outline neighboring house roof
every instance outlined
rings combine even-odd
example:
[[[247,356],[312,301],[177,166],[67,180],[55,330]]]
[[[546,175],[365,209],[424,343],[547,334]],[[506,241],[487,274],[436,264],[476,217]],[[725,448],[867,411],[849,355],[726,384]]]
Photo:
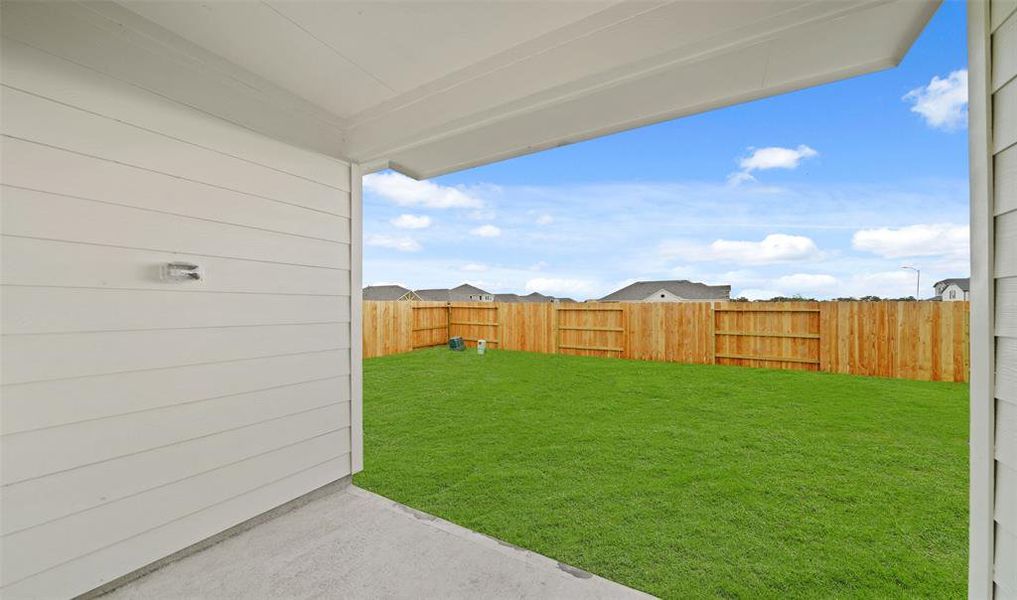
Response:
[[[731,285],[721,285],[713,286],[685,280],[664,280],[660,281],[640,281],[620,289],[600,299],[605,302],[636,301],[644,300],[652,294],[661,290],[665,290],[681,298],[691,300],[726,300],[730,298]]]
[[[407,299],[414,299],[414,293],[410,290],[401,286],[395,285],[382,285],[378,286],[368,286],[363,289],[363,299],[370,301],[387,301]]]
[[[420,300],[429,301],[458,301],[469,300],[471,296],[483,295],[494,296],[491,293],[476,287],[469,284],[463,284],[451,289],[425,289],[415,290],[415,294]]]
[[[512,302],[535,303],[549,303],[554,302],[556,298],[535,292],[525,295],[520,295],[513,293],[497,294],[493,295],[496,302]],[[571,298],[563,300],[574,302]]]
[[[454,295],[492,295],[491,293],[469,284],[463,284],[448,291]]]
[[[414,291],[418,298],[425,301],[448,301],[450,298],[450,290],[446,289],[419,289]]]
[[[970,292],[970,278],[949,278],[936,282],[933,287],[938,290],[944,289],[950,285],[957,285],[962,290],[966,292]]]
[[[549,302],[554,301],[552,297],[541,294],[537,292],[533,292],[527,295],[519,297],[519,301],[524,302]]]

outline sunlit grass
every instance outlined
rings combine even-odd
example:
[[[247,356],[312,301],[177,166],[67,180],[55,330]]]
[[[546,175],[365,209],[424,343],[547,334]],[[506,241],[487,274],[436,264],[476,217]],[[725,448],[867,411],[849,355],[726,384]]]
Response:
[[[731,367],[701,366],[495,351],[484,356],[434,349],[364,361],[365,471],[354,479],[359,486],[470,528],[662,597],[783,598],[963,597],[966,589],[967,387],[963,385]]]

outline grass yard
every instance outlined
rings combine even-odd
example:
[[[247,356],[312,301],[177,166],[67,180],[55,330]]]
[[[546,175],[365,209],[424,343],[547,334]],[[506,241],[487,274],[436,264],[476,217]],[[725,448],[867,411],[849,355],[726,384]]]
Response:
[[[668,598],[958,598],[966,596],[967,474],[967,386],[803,372],[645,362],[502,351],[454,353],[440,348],[368,360],[364,364],[365,470],[354,479],[358,485],[418,509],[656,595]]]

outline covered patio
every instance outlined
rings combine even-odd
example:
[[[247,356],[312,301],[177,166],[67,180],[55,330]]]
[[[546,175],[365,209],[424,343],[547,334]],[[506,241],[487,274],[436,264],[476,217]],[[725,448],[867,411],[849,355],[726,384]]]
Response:
[[[128,595],[390,597],[471,595],[616,597],[630,591],[400,509],[354,489],[334,489],[363,467],[361,292],[361,175],[387,168],[421,179],[674,118],[892,67],[900,61],[940,3],[936,0],[810,0],[502,2],[174,1],[44,2],[5,0],[2,5],[3,281],[1,594],[6,598],[60,598],[108,590],[188,552],[208,548],[118,591]],[[972,217],[970,596],[1017,597],[1017,371],[1017,217],[1017,79],[1017,4],[1009,0],[975,1],[970,8]],[[274,510],[324,488],[333,492],[273,520]],[[249,530],[214,546],[207,542],[239,526]]]

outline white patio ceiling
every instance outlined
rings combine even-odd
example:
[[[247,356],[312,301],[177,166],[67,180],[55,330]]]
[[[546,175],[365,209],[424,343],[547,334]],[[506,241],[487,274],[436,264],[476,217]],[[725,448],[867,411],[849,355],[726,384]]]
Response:
[[[389,166],[415,177],[427,177],[655,122],[893,66],[901,59],[936,8],[939,0],[777,0],[468,2],[392,1],[371,2],[270,0],[265,2],[171,2],[128,0],[117,6],[94,8],[96,12],[237,80],[278,107],[292,126],[257,122],[275,117],[220,115],[276,135],[284,129],[287,141],[362,163],[370,170]]]

